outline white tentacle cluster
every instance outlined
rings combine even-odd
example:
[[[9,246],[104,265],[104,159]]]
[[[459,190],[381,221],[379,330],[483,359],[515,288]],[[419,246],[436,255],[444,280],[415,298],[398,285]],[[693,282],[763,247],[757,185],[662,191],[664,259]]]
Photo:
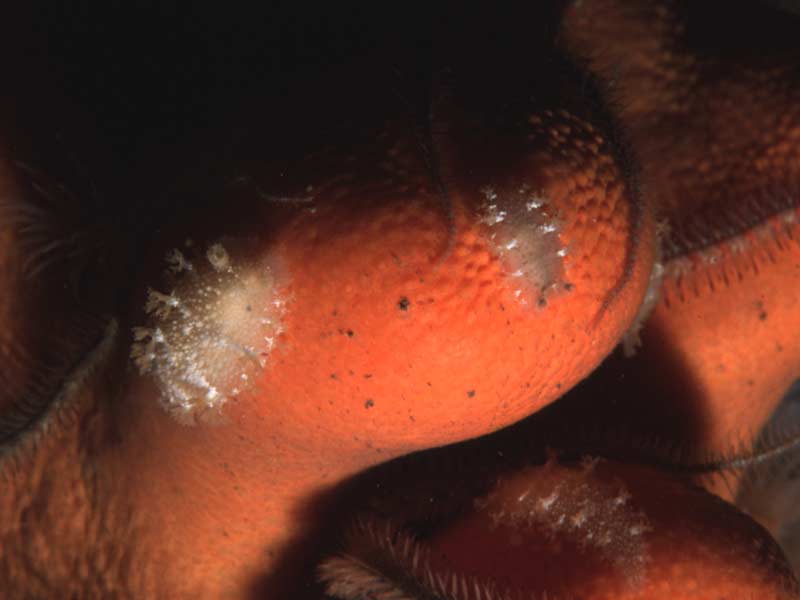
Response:
[[[248,387],[265,364],[281,333],[286,301],[281,295],[283,272],[271,258],[252,258],[255,254],[247,252],[247,242],[242,240],[222,240],[207,247],[204,252],[187,239],[185,251],[174,249],[167,254],[167,276],[173,283],[171,291],[165,293],[149,288],[145,309],[149,321],[147,326],[133,328],[134,342],[131,355],[140,372],[154,378],[161,391],[161,400],[163,407],[182,423],[193,424],[199,420],[210,421],[218,420],[222,406]]]
[[[565,287],[563,261],[567,254],[567,248],[563,246],[559,238],[560,228],[557,220],[549,211],[547,199],[541,193],[535,193],[526,183],[515,189],[502,191],[493,187],[485,187],[480,191],[483,195],[482,222],[487,226],[489,238],[495,252],[500,258],[513,286],[513,292],[519,302],[543,308],[553,292]]]

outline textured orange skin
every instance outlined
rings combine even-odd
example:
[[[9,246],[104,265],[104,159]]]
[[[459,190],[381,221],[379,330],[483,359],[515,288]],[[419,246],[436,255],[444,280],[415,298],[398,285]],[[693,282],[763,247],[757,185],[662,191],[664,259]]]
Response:
[[[453,238],[442,210],[431,200],[398,193],[374,202],[356,188],[339,191],[347,200],[329,206],[322,198],[315,214],[299,217],[277,234],[273,247],[292,278],[285,292],[290,301],[281,342],[258,384],[257,411],[268,418],[271,413],[283,414],[306,444],[375,455],[440,445],[493,431],[547,404],[587,374],[607,354],[632,317],[632,310],[641,296],[652,246],[652,225],[645,226],[637,271],[598,321],[602,306],[622,272],[628,211],[621,189],[605,172],[586,192],[575,191],[568,171],[556,163],[552,177],[543,187],[561,221],[563,243],[569,250],[563,280],[574,285],[571,291],[555,290],[544,308],[536,306],[536,296],[526,290],[524,305],[512,294],[520,282],[512,279],[486,240],[486,228],[478,220],[475,187],[471,197],[454,192]],[[531,159],[531,171],[549,167]],[[410,301],[406,311],[397,307],[401,297]],[[605,197],[594,190],[606,187]]]
[[[719,269],[711,267],[678,281],[669,279],[663,289],[664,300],[658,305],[644,338],[648,344],[666,343],[690,374],[691,385],[684,402],[696,402],[695,409],[708,415],[708,443],[710,448],[725,451],[733,438],[752,439],[797,376],[800,369],[800,352],[791,334],[800,324],[800,300],[795,292],[800,286],[800,249],[797,242],[798,227],[792,225],[793,239],[780,235],[776,241],[772,236],[754,244],[746,257],[733,258],[732,262],[753,261],[740,267],[741,280],[732,268],[725,284]],[[754,356],[754,348],[762,349],[758,360]]]
[[[514,157],[505,171],[487,172],[484,178],[501,192],[526,181],[543,195],[558,218],[562,244],[568,248],[563,277],[573,288],[553,290],[543,308],[535,304],[536,290],[523,290],[524,305],[514,294],[514,281],[490,244],[480,208],[484,198],[477,183],[457,181],[452,192],[451,221],[422,166],[415,160],[407,130],[392,124],[369,145],[311,154],[294,182],[291,172],[282,179],[281,193],[295,198],[312,185],[315,211],[261,205],[260,222],[269,223],[263,251],[277,256],[288,282],[281,294],[288,300],[283,332],[256,385],[222,409],[228,425],[182,427],[157,405],[160,391],[149,381],[135,376],[115,419],[127,433],[119,448],[102,458],[112,489],[130,489],[129,501],[147,515],[148,526],[140,541],[164,566],[162,585],[177,586],[175,593],[217,595],[240,594],[262,574],[269,573],[268,590],[276,594],[300,565],[276,567],[288,549],[309,533],[303,504],[355,472],[398,455],[489,433],[541,408],[587,374],[604,358],[630,323],[644,292],[654,251],[654,225],[646,211],[637,235],[632,274],[623,274],[629,250],[631,208],[615,164],[604,151],[599,131],[571,121],[572,137],[558,133],[567,159],[556,158],[540,149],[549,140],[548,129],[535,129],[530,154]],[[185,556],[180,547],[187,538],[207,549],[202,555]],[[188,230],[211,241],[220,233],[205,225]],[[377,158],[390,151],[393,162],[388,175]],[[183,490],[206,490],[185,498]],[[407,311],[398,306],[402,297],[408,298]],[[134,460],[135,471],[122,467]],[[248,517],[231,521],[231,513]],[[135,485],[144,476],[148,485]]]
[[[526,493],[537,486],[536,469],[531,469],[502,479],[488,500],[431,540],[431,560],[439,568],[480,578],[488,576],[496,580],[501,589],[518,590],[522,595],[545,592],[556,598],[583,598],[587,600],[636,599],[715,599],[727,597],[770,600],[795,598],[793,579],[780,550],[764,529],[734,508],[708,493],[670,476],[647,468],[617,463],[602,463],[596,466],[607,480],[628,490],[628,504],[644,514],[651,529],[642,535],[645,562],[639,579],[629,579],[630,564],[614,565],[594,547],[580,547],[576,537],[558,534],[550,541],[545,530],[535,524],[509,520],[508,516]]]
[[[641,393],[637,386],[644,384],[648,396],[679,420],[698,423],[695,431],[684,430],[695,447],[716,453],[729,451],[732,445],[751,441],[800,371],[800,352],[790,333],[800,325],[800,304],[797,297],[800,257],[795,207],[748,228],[738,225],[739,236],[727,234],[729,215],[746,214],[749,202],[789,197],[796,207],[800,177],[800,92],[795,71],[800,52],[795,41],[796,21],[768,8],[747,13],[745,21],[720,28],[716,35],[727,42],[697,36],[709,11],[678,2],[628,3],[611,0],[594,0],[571,8],[565,21],[565,43],[587,58],[597,73],[614,78],[614,93],[623,108],[621,112],[643,166],[643,182],[666,229],[665,239],[692,235],[691,228],[705,221],[698,231],[711,240],[710,247],[692,250],[685,256],[669,256],[660,300],[644,330],[641,353],[624,369],[636,382],[622,392],[632,398]],[[634,373],[647,370],[662,374],[644,383]],[[610,36],[620,42],[609,48],[603,41]],[[730,41],[728,32],[739,32],[735,46]]]
[[[797,44],[785,54],[761,60],[755,45],[749,58],[719,55],[707,38],[705,55],[683,44],[682,33],[694,25],[681,20],[680,2],[587,1],[576,3],[567,17],[566,44],[591,60],[592,67],[616,86],[613,90],[643,166],[643,183],[668,227],[680,237],[705,218],[710,247],[670,257],[660,299],[643,332],[644,345],[635,358],[625,363],[615,361],[581,392],[576,413],[560,415],[640,431],[657,431],[665,440],[682,440],[688,453],[725,452],[738,442],[750,443],[800,370],[800,358],[792,335],[800,323],[798,227],[794,208],[761,220],[738,236],[723,235],[728,224],[725,212],[743,212],[751,200],[787,193],[796,201],[800,161],[798,157]],[[543,531],[517,523],[499,525],[483,510],[478,508],[432,541],[432,559],[441,570],[495,579],[529,593],[554,592],[558,597],[605,598],[790,598],[797,593],[781,587],[789,581],[788,568],[765,530],[710,494],[648,469],[618,465],[614,469],[652,520],[654,531],[648,539],[651,560],[644,585],[628,589],[622,576],[597,556],[587,555],[562,536],[549,543]],[[507,485],[490,507],[500,518],[523,492],[519,481]],[[771,548],[773,564],[759,564],[750,550],[757,539]],[[729,499],[733,492],[720,485],[710,487]],[[537,477],[531,472],[528,484],[535,486]]]
[[[87,552],[88,541],[109,531],[137,549],[139,562],[129,563],[112,539],[106,546],[90,547],[96,563],[80,563],[82,571],[110,565],[109,573],[128,573],[127,587],[144,598],[178,583],[190,592],[217,590],[218,595],[238,593],[262,570],[270,569],[285,540],[304,536],[307,524],[303,510],[306,500],[356,466],[340,469],[348,461],[332,447],[327,455],[314,453],[327,432],[321,424],[319,436],[293,434],[264,443],[264,430],[283,420],[280,410],[272,410],[265,395],[262,411],[248,411],[245,399],[233,412],[236,428],[180,428],[155,405],[153,388],[132,386],[112,419],[101,416],[119,381],[96,393],[91,402],[99,407],[80,420],[81,428],[70,428],[67,436],[41,448],[31,472],[14,480],[13,489],[26,491],[6,501],[0,523],[30,523],[30,516],[49,497],[51,506],[58,506],[57,532],[47,527],[49,521],[37,522],[41,535],[34,536],[21,527],[4,535],[2,548],[17,548],[23,540],[31,550],[29,557],[34,565],[50,552],[57,554],[50,563],[52,580],[68,581],[74,565],[72,558]],[[449,225],[437,208],[433,230],[438,241],[449,238]],[[102,505],[106,521],[80,518]],[[398,447],[418,441],[401,431],[396,433]],[[341,443],[348,449],[367,446],[362,440],[345,439]],[[345,408],[339,410],[345,428],[356,428]],[[358,399],[351,409],[373,418]],[[582,322],[561,307],[567,321]],[[376,457],[366,452],[357,459],[372,462]],[[393,359],[394,345],[381,354]],[[310,424],[314,407],[302,416]],[[596,308],[598,296],[583,304]],[[273,545],[265,549],[264,538],[273,538]],[[559,362],[564,358],[551,351],[552,360]],[[394,410],[397,419],[406,417],[399,408]],[[400,284],[384,288],[396,294]],[[453,428],[440,435],[446,439],[455,432]],[[130,507],[136,508],[136,519],[130,519]],[[427,409],[431,423],[437,410]],[[338,345],[347,351],[345,335]],[[305,339],[310,339],[314,332],[310,325]],[[296,369],[296,377],[305,378],[306,373]],[[291,474],[289,481],[273,476]],[[75,588],[76,593],[87,592],[88,587]],[[269,497],[270,511],[261,503]],[[461,205],[457,204],[468,215],[468,203]],[[365,311],[378,312],[362,302]],[[57,544],[49,544],[45,530]],[[459,407],[465,401],[454,395]],[[72,511],[69,520],[60,513]],[[97,582],[97,590],[109,590]],[[173,597],[181,592],[172,586]],[[144,531],[137,529],[145,519]],[[69,595],[62,586],[58,593]],[[417,254],[429,257],[421,248]],[[288,398],[280,407],[292,404]],[[316,431],[317,421],[308,430]],[[301,407],[289,407],[299,413]]]
[[[311,504],[349,475],[392,456],[492,431],[542,407],[591,371],[610,350],[632,319],[643,294],[654,251],[654,225],[648,209],[634,219],[627,192],[600,130],[569,114],[530,114],[534,121],[510,146],[496,138],[491,157],[473,141],[455,173],[471,173],[473,179],[454,178],[448,202],[444,201],[417,153],[414,133],[390,111],[369,143],[360,146],[347,138],[304,159],[277,192],[300,197],[313,182],[316,214],[250,199],[249,211],[237,203],[209,218],[198,209],[195,222],[180,223],[200,243],[230,233],[215,227],[239,221],[244,213],[264,243],[264,252],[277,255],[288,273],[286,329],[258,386],[225,407],[226,425],[183,427],[158,406],[159,389],[126,367],[125,338],[100,375],[90,380],[63,422],[34,443],[26,442],[3,475],[19,493],[1,502],[3,548],[22,548],[3,562],[3,578],[15,592],[105,595],[120,588],[136,597],[245,597],[255,589],[274,598],[304,582],[311,566],[292,557],[318,523]],[[506,269],[491,246],[479,212],[484,184],[508,194],[524,182],[545,197],[568,253],[556,282],[572,284],[547,294],[547,306],[537,306],[535,290],[526,290],[528,305],[519,304]],[[146,285],[157,285],[165,251],[181,242],[166,231],[134,303],[140,309]],[[33,581],[30,565],[50,565],[46,581]],[[284,164],[257,163],[258,173],[284,173]],[[137,313],[120,324],[125,333],[143,317]],[[407,312],[397,307],[402,295],[410,299]],[[56,506],[70,507],[69,517],[57,514]],[[31,511],[40,519],[30,535]],[[389,168],[376,160],[394,154]]]
[[[359,99],[364,90],[356,71],[353,98],[345,102],[344,115],[359,110],[360,131],[340,133],[335,145],[310,133],[310,148],[297,161],[255,164],[261,180],[275,184],[281,197],[313,196],[313,211],[266,206],[257,217],[270,224],[263,250],[279,259],[287,274],[285,330],[251,396],[230,407],[232,417],[251,409],[266,421],[281,415],[283,426],[272,428],[289,443],[339,452],[341,461],[354,454],[361,466],[417,449],[437,446],[491,432],[545,406],[592,371],[613,347],[632,321],[645,290],[656,246],[651,210],[625,182],[607,131],[584,115],[580,97],[574,112],[531,107],[509,133],[481,121],[473,106],[472,90],[454,86],[441,124],[435,120],[430,127],[446,131],[432,139],[445,194],[422,156],[418,137],[403,105],[380,96]],[[565,257],[541,256],[539,269],[558,271],[541,307],[535,283],[511,276],[512,268],[492,245],[484,207],[488,187],[501,198],[512,198],[522,186],[543,198],[548,215],[557,225]]]

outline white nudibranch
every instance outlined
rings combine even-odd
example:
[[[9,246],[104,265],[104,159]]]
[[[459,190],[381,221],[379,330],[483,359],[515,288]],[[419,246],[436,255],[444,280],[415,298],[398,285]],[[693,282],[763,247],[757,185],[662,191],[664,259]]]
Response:
[[[528,185],[524,184],[517,189],[507,192],[500,192],[491,186],[481,189],[484,198],[481,220],[488,230],[488,236],[494,251],[501,259],[504,269],[512,279],[513,295],[522,303],[542,307],[546,306],[548,297],[556,290],[570,288],[564,280],[563,262],[568,252],[559,238],[560,228],[556,216],[548,213],[547,200],[542,194],[533,192]]]
[[[146,326],[134,328],[131,355],[141,374],[152,377],[160,390],[162,406],[182,424],[219,421],[223,404],[240,394],[256,379],[255,375],[263,368],[281,333],[286,301],[280,294],[284,272],[271,257],[259,257],[253,252],[247,253],[247,241],[225,239],[209,246],[204,253],[192,243],[187,242],[187,251],[194,252],[189,259],[178,249],[168,252],[166,277],[171,280],[172,289],[166,293],[149,288],[145,306],[148,322]]]

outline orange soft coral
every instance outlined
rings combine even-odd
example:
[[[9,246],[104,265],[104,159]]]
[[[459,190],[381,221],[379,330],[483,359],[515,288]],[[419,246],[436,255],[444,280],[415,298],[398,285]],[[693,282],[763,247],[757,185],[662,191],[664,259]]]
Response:
[[[407,96],[428,92],[437,111],[430,122],[420,122],[383,79],[362,83],[371,61],[346,67],[309,86],[308,97],[337,85],[312,122],[334,123],[334,134],[297,121],[287,128],[292,137],[282,138],[269,126],[263,143],[300,148],[296,160],[248,160],[247,174],[237,180],[230,206],[214,205],[214,219],[185,220],[156,247],[139,295],[147,308],[131,317],[135,330],[134,360],[142,376],[133,377],[124,404],[127,435],[108,469],[119,472],[119,488],[131,489],[137,505],[146,505],[160,544],[176,554],[173,565],[208,594],[217,584],[199,575],[214,563],[231,590],[262,570],[275,570],[276,559],[262,555],[265,546],[277,557],[306,533],[295,511],[302,500],[360,470],[399,455],[490,433],[546,406],[594,369],[629,326],[644,295],[655,250],[655,225],[609,117],[577,92],[588,84],[557,54],[543,56],[536,78],[526,76],[520,55],[497,49],[481,40],[482,56],[452,48],[441,83],[401,90]],[[241,491],[185,499],[182,491],[222,477]],[[205,556],[179,556],[180,539],[202,540]],[[231,513],[247,513],[258,528],[225,521]],[[140,458],[130,476],[118,467],[133,454]],[[179,272],[160,278],[166,254]],[[209,253],[214,249],[227,260],[217,269]],[[200,424],[192,429],[181,426],[172,417]],[[149,484],[138,489],[133,482],[144,476]],[[229,320],[253,325],[240,331]],[[492,66],[507,61],[501,73]]]
[[[744,589],[755,597],[794,593],[794,579],[765,531],[716,497],[629,454],[584,466],[570,460],[593,452],[577,423],[650,431],[702,452],[717,451],[733,432],[756,430],[795,373],[789,333],[796,320],[795,283],[795,44],[780,23],[769,24],[778,52],[760,61],[741,49],[735,28],[710,31],[721,43],[703,44],[706,14],[684,2],[585,0],[533,4],[523,9],[436,10],[387,27],[389,38],[327,65],[305,80],[297,74],[267,77],[218,136],[197,128],[196,142],[168,146],[162,135],[141,135],[136,160],[120,149],[106,176],[132,230],[113,240],[138,258],[113,274],[111,292],[89,313],[119,313],[122,336],[110,329],[99,360],[70,362],[56,412],[44,401],[28,427],[14,429],[15,460],[0,465],[11,494],[0,494],[0,584],[12,596],[314,597],[320,593],[315,568],[323,532],[343,523],[349,507],[336,505],[350,477],[394,457],[487,434],[538,411],[530,423],[452,451],[459,470],[437,461],[397,477],[380,471],[359,502],[385,489],[393,529],[381,534],[371,520],[358,539],[362,562],[387,558],[371,572],[410,585],[419,574],[413,560],[396,562],[395,542],[435,549],[419,593],[445,568],[481,580],[504,579],[528,591],[604,597],[679,595],[690,588],[701,598]],[[20,307],[45,339],[59,321],[39,304],[24,304],[14,228],[2,239],[3,275],[15,296],[0,307]],[[608,365],[567,399],[560,396],[590,374],[658,298],[634,363]],[[520,439],[540,451],[550,433],[546,415],[556,416],[559,443],[576,456],[535,462]],[[331,591],[349,599],[352,565],[340,556],[322,572]],[[97,116],[110,132],[125,119],[103,106]],[[780,360],[748,361],[748,342]],[[0,381],[28,380],[27,371],[9,371]],[[664,285],[653,270],[660,241]],[[420,486],[426,469],[438,492]],[[89,202],[66,195],[63,207]]]

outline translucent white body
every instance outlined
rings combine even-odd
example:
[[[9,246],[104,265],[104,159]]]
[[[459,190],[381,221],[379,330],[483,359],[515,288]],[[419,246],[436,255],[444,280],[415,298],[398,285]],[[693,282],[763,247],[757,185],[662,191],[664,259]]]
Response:
[[[503,191],[490,187],[483,188],[484,202],[481,221],[487,226],[490,241],[512,283],[514,296],[522,303],[541,308],[546,307],[548,298],[558,289],[565,289],[563,262],[568,250],[561,244],[557,219],[548,213],[547,200],[539,193],[535,193],[526,185],[522,185],[513,191]]]
[[[253,253],[247,251],[247,242],[242,240],[223,240],[202,250],[187,241],[186,255],[181,250],[173,250],[167,256],[168,267],[167,276],[174,283],[168,293],[149,288],[145,309],[148,319],[147,326],[134,328],[134,342],[131,354],[141,374],[152,376],[160,389],[162,406],[182,423],[193,424],[198,421],[218,421],[222,406],[250,386],[274,349],[281,331],[286,302],[280,295],[282,271],[270,257],[252,259]]]

